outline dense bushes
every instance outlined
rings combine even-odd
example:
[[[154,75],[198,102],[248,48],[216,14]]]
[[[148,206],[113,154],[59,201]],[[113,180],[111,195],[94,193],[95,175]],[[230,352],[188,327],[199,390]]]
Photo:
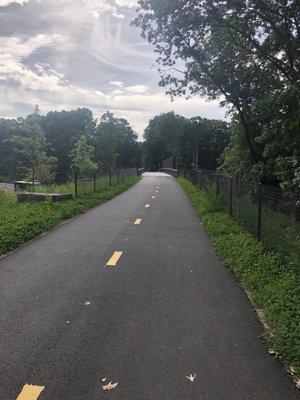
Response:
[[[300,374],[300,290],[299,277],[288,265],[284,265],[280,256],[275,253],[266,252],[261,243],[257,242],[253,236],[248,233],[227,214],[220,211],[220,206],[214,192],[201,191],[185,179],[178,179],[181,185],[191,199],[197,210],[202,217],[204,227],[215,246],[220,259],[230,268],[249,293],[254,306],[262,310],[266,323],[270,328],[266,334],[268,346],[284,362],[288,365],[292,365],[298,374]]]
[[[132,177],[124,180],[124,182],[112,187],[106,187],[100,192],[90,194],[64,202],[57,202],[53,203],[49,202],[17,204],[15,196],[10,195],[0,194],[0,255],[7,253],[26,241],[35,237],[41,233],[54,227],[60,221],[71,217],[86,210],[91,207],[98,205],[114,197],[124,191],[137,182],[138,177]]]

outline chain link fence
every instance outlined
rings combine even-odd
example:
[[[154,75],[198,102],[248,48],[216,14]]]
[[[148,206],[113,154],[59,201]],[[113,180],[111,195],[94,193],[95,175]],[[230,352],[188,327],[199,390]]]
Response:
[[[300,270],[300,200],[299,191],[292,192],[284,191],[277,187],[265,185],[255,185],[248,182],[244,182],[225,175],[219,174],[213,171],[203,170],[180,170],[179,175],[188,179],[200,188],[206,190],[210,190],[216,197],[220,206],[221,210],[226,211],[248,231],[264,244],[266,249],[280,252],[283,256]]]

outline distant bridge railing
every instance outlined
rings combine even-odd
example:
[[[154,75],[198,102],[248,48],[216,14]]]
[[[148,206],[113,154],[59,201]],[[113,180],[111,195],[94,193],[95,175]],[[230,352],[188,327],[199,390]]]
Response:
[[[166,173],[176,178],[178,178],[178,171],[177,169],[169,168],[159,168],[159,171],[162,172]]]
[[[145,172],[145,168],[138,168],[137,171],[137,175],[140,176]]]

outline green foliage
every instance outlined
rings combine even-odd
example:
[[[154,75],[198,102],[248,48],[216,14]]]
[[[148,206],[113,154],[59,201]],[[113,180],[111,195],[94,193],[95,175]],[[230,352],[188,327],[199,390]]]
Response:
[[[0,172],[6,181],[25,177],[32,180],[33,165],[36,171],[36,180],[40,178],[43,183],[48,183],[59,177],[59,173],[70,171],[71,167],[75,163],[79,170],[85,173],[95,172],[95,163],[105,169],[117,167],[127,168],[139,166],[141,146],[137,141],[137,137],[126,120],[121,118],[116,118],[113,114],[108,112],[103,115],[98,125],[91,111],[85,107],[70,111],[50,112],[44,116],[39,113],[37,106],[34,112],[25,118],[11,119],[13,120],[0,119]],[[58,171],[55,178],[54,170]]]
[[[44,184],[48,184],[52,183],[55,179],[56,175],[56,164],[57,160],[55,157],[47,156],[42,154],[38,157],[37,162],[35,166],[35,179],[41,183]]]
[[[145,161],[147,167],[151,170],[157,170],[161,165],[162,161],[172,156],[176,156],[176,166],[180,168],[190,168],[192,163],[196,162],[194,155],[196,149],[198,153],[198,165],[204,168],[215,169],[219,158],[227,145],[229,140],[229,124],[223,121],[214,120],[210,120],[198,117],[188,119],[170,112],[156,116],[150,120],[144,134],[145,141],[144,145]]]
[[[40,116],[37,113],[39,109],[36,109],[35,113],[27,117],[22,123],[25,130],[22,135],[15,135],[7,140],[13,145],[13,156],[15,159],[18,166],[16,173],[29,180],[41,180],[41,182],[46,183],[52,182],[55,179],[56,157],[46,156],[47,146],[46,137],[39,124],[40,120]]]
[[[138,177],[132,177],[124,180],[124,182],[111,187],[101,187],[101,191],[84,195],[78,198],[62,202],[55,202],[25,203],[21,204],[17,203],[15,195],[0,193],[0,255],[4,254],[14,249],[26,241],[35,237],[41,233],[54,227],[62,220],[83,212],[89,208],[100,204],[111,199],[127,189],[137,182]]]
[[[8,177],[12,179],[18,176],[18,165],[13,141],[11,139],[16,136],[26,135],[26,128],[24,125],[23,120],[16,120],[0,119],[0,169],[1,173],[4,177]]]
[[[72,152],[71,151],[72,166],[73,170],[77,171],[81,175],[89,175],[96,172],[98,168],[97,164],[93,161],[94,155],[94,147],[88,144],[87,137],[82,134],[78,140]]]
[[[106,169],[118,167],[136,167],[139,163],[139,147],[137,143],[137,138],[127,120],[120,118],[116,118],[111,112],[106,112],[102,116],[95,132],[94,140],[95,146],[96,161],[100,164],[103,169]]]
[[[145,142],[146,164],[150,170],[157,170],[163,160],[175,155],[179,139],[183,134],[185,128],[186,122],[184,117],[174,114],[174,111],[156,116],[150,120],[144,134]]]
[[[179,138],[176,154],[179,168],[190,168],[193,163],[198,163],[199,167],[207,169],[215,170],[219,163],[219,159],[229,142],[230,129],[230,125],[224,121],[218,120],[211,120],[199,117],[195,117],[186,121],[186,125],[183,134]],[[192,157],[195,150],[197,150],[197,161]]]
[[[229,2],[215,1],[194,2],[186,0],[140,0],[138,14],[133,24],[141,28],[142,34],[155,48],[161,79],[160,84],[166,88],[171,97],[196,95],[205,96],[210,99],[221,99],[220,104],[228,107],[243,141],[234,133],[235,139],[225,154],[224,166],[235,173],[254,174],[262,182],[279,183],[283,187],[292,187],[299,184],[300,134],[299,109],[300,55],[299,43],[300,37],[298,0],[284,1],[259,1],[254,0]],[[286,160],[288,167],[283,166]]]
[[[283,262],[287,264],[290,268],[300,274],[300,224],[292,213],[288,213],[284,214],[275,210],[268,204],[264,202],[261,209],[261,240],[266,250],[271,251],[276,251],[280,256]],[[194,197],[197,200],[195,206],[200,214],[204,214],[208,212],[228,211],[228,194],[229,185],[221,185],[219,189],[219,195],[216,194],[216,185],[207,186],[204,190],[199,191],[196,186],[192,185],[185,180],[179,179],[180,183],[184,186],[186,191],[192,191]],[[242,194],[233,196],[232,207],[232,212],[233,218],[256,238],[257,230],[258,206],[256,201],[253,201],[253,196],[251,191]]]
[[[265,98],[254,103],[252,113],[256,123],[256,141],[261,153],[261,159],[254,163],[252,159],[241,128],[238,124],[234,124],[230,144],[224,152],[221,170],[229,172],[233,175],[238,176],[242,176],[246,179],[258,182],[266,182],[274,184],[278,184],[284,189],[291,189],[300,188],[300,183],[299,174],[300,166],[299,162],[300,158],[300,127],[299,106],[296,91],[290,88],[290,89],[281,93],[274,93]]]
[[[206,191],[201,191],[194,185],[193,185],[187,180],[183,178],[178,178],[179,182],[191,199],[199,214],[203,215],[210,212],[216,212],[224,210],[224,202],[222,197],[217,197],[216,190],[212,187],[208,187]]]
[[[266,322],[270,326],[272,334],[267,335],[268,345],[278,356],[283,362],[294,367],[300,375],[300,287],[299,276],[282,261],[282,257],[276,253],[266,252],[262,244],[258,242],[227,214],[219,211],[218,203],[213,207],[215,200],[212,194],[200,190],[186,180],[179,178],[179,182],[202,216],[204,227],[215,246],[220,259],[230,268],[251,295],[251,300],[255,306],[263,311]],[[213,204],[209,205],[208,198],[210,197]]]
[[[86,108],[77,108],[76,110],[64,111],[51,111],[46,115],[41,117],[40,121],[40,125],[45,134],[48,145],[48,155],[57,157],[57,167],[58,171],[67,171],[71,169],[71,162],[70,155],[80,137],[81,136],[92,137],[95,129],[96,123],[90,110]]]
[[[237,122],[233,123],[231,133],[229,145],[225,149],[220,160],[221,164],[217,171],[228,173],[232,176],[236,178],[243,178],[248,181],[253,182],[260,182],[260,176],[256,172],[252,171],[252,161],[251,156],[241,127]]]

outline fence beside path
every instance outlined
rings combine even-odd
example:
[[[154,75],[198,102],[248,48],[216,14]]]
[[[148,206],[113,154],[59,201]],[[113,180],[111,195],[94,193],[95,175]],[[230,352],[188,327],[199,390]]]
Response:
[[[222,211],[226,211],[236,220],[245,227],[247,231],[254,235],[257,239],[261,241],[268,250],[275,250],[286,256],[287,260],[292,260],[294,265],[298,265],[300,270],[300,200],[299,191],[284,191],[277,187],[265,185],[256,185],[208,170],[179,170],[179,176],[189,179],[192,183],[200,188],[211,192],[212,196],[216,198],[217,206]]]
[[[135,168],[128,168],[124,169],[115,169],[107,170],[91,174],[86,174],[84,175],[77,172],[69,171],[56,171],[54,182],[47,184],[43,184],[39,182],[23,182],[23,185],[15,185],[15,188],[18,192],[23,190],[32,192],[55,193],[63,194],[70,193],[77,197],[81,195],[100,191],[106,187],[113,186],[124,181],[124,179],[138,175],[138,170]]]
[[[137,176],[137,168],[128,168],[126,169],[117,169],[104,171],[93,175],[89,177],[85,176],[81,176],[80,174],[75,173],[74,176],[75,194],[76,198],[80,193],[96,192],[100,191],[103,187],[108,186],[112,186],[120,183],[124,181],[124,179],[134,176]]]

